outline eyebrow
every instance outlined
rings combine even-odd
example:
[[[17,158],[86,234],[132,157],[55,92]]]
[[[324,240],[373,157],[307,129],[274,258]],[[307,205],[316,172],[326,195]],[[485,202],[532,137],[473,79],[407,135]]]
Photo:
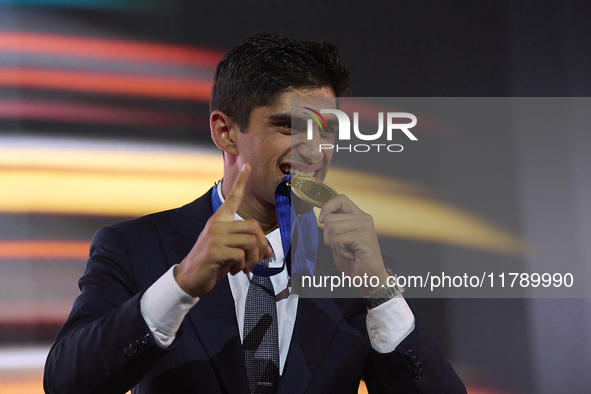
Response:
[[[291,121],[291,114],[289,113],[281,113],[277,114],[271,115],[268,117],[269,120],[274,121]]]
[[[278,122],[287,122],[298,121],[300,122],[305,121],[305,117],[301,116],[297,116],[294,120],[292,117],[292,114],[283,112],[283,113],[274,114],[269,116],[268,119],[271,123]],[[329,117],[325,120],[329,127],[339,127],[339,121],[333,117]]]

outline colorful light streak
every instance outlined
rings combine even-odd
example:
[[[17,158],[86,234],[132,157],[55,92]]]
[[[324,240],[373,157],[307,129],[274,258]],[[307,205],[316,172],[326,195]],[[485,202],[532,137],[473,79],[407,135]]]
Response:
[[[132,75],[126,74],[101,73],[74,71],[66,71],[39,69],[12,68],[0,68],[0,86],[23,88],[46,89],[64,91],[70,91],[152,97],[169,99],[190,100],[209,102],[212,83],[211,81],[180,78]]]
[[[90,9],[107,10],[120,11],[144,11],[142,12],[171,11],[174,9],[171,5],[166,3],[152,0],[0,0],[0,4],[29,5],[55,7]]]
[[[7,259],[14,260],[18,259],[71,260],[84,261],[88,258],[90,242],[86,241],[64,241],[31,240],[27,241],[0,241],[0,259]]]
[[[0,31],[0,52],[28,53],[32,54],[71,57],[88,58],[100,60],[111,60],[130,61],[203,67],[214,69],[224,55],[222,51],[185,46],[116,39],[105,39],[92,37],[70,36],[66,35]]]
[[[118,107],[110,105],[89,105],[66,103],[56,103],[36,101],[16,101],[0,100],[0,119],[23,119],[39,121],[51,121],[77,123],[142,127],[153,128],[180,129],[196,129],[207,124],[207,119],[192,114],[164,111]]]

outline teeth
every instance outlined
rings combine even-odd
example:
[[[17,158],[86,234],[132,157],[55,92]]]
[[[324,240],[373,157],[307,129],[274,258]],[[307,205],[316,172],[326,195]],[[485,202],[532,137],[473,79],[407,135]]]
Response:
[[[297,175],[305,177],[312,177],[314,174],[314,172],[306,172],[298,170],[299,169],[292,168],[285,166],[281,166],[281,171],[285,174],[290,173],[293,175]]]
[[[312,172],[305,172],[292,168],[290,168],[290,173],[293,175],[297,175],[305,177],[312,177],[314,173]]]

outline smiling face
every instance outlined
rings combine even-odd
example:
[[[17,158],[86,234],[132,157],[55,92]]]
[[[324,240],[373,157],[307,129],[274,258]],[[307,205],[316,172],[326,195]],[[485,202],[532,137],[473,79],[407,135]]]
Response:
[[[320,143],[332,144],[334,140],[334,133],[315,129],[313,140],[308,140],[305,127],[306,115],[298,114],[298,126],[292,128],[291,97],[324,97],[323,108],[336,108],[336,101],[333,91],[328,86],[316,89],[298,89],[282,93],[272,105],[256,107],[251,113],[248,130],[244,133],[240,132],[235,133],[236,154],[229,163],[235,170],[241,168],[244,163],[250,163],[252,170],[239,213],[244,217],[260,217],[263,212],[275,212],[274,192],[276,187],[284,176],[289,173],[315,177],[324,180],[332,157],[332,150],[319,150]]]

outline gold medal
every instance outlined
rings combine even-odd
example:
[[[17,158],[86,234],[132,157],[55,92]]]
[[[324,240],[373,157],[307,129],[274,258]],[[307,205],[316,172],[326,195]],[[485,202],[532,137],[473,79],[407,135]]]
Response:
[[[297,175],[293,175],[291,178],[291,183],[288,183],[295,195],[306,203],[313,205],[319,208],[325,203],[338,195],[338,192],[326,183],[314,177],[305,177]]]

